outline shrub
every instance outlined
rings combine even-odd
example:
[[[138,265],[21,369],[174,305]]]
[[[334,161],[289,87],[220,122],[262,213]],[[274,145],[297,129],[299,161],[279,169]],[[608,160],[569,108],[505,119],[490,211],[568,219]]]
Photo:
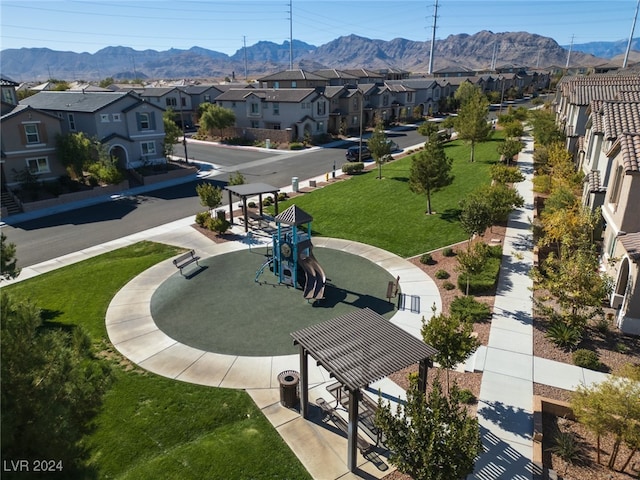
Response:
[[[598,332],[604,335],[608,334],[610,330],[610,321],[608,320],[603,316],[604,317],[599,317],[596,321],[594,326]]]
[[[289,145],[289,149],[292,150],[301,150],[305,148],[305,146],[303,143],[299,142],[291,142]]]
[[[484,303],[477,301],[473,296],[464,296],[462,297],[456,297],[452,302],[450,308],[450,313],[457,316],[465,321],[472,322],[479,322],[487,320],[490,315],[490,307]]]
[[[347,162],[342,165],[342,172],[346,174],[351,175],[361,173],[364,169],[364,163],[362,162]]]
[[[456,288],[454,284],[448,281],[447,281],[443,283],[442,287],[446,290],[452,290]]]
[[[427,265],[430,265],[434,263],[432,255],[428,253],[424,253],[420,258],[420,263]]]
[[[207,223],[207,227],[209,230],[214,231],[219,235],[227,231],[230,226],[230,222],[224,218],[214,217],[210,217]]]
[[[257,206],[256,202],[252,201],[248,202],[247,206],[250,208],[256,208]]]
[[[461,403],[469,405],[476,403],[477,400],[474,394],[468,389],[463,389],[458,392],[458,399]]]
[[[443,250],[443,255],[446,257],[450,257],[455,256],[456,253],[452,247],[448,247]]]
[[[553,438],[555,444],[548,449],[557,455],[565,461],[565,462],[573,464],[579,463],[583,461],[585,456],[574,433],[569,431],[564,432],[562,431],[558,431]]]
[[[545,194],[550,193],[551,189],[551,177],[548,175],[538,175],[533,178],[533,191],[539,193]]]
[[[278,201],[283,201],[287,200],[288,196],[289,195],[285,192],[279,192],[278,195]]]
[[[200,226],[201,227],[205,227],[205,226],[207,222],[211,217],[210,213],[207,211],[203,212],[200,212],[196,214],[195,219],[196,224]]]
[[[500,258],[496,258],[494,254],[490,251],[495,247],[490,247],[489,252],[489,256],[481,272],[471,275],[469,282],[469,294],[473,295],[485,293],[492,290],[495,287],[498,277],[500,265]],[[458,278],[457,283],[459,289],[464,292],[467,287],[467,273],[461,273]],[[500,252],[501,250],[501,246],[497,246]]]
[[[562,348],[569,349],[573,349],[578,345],[582,338],[582,328],[568,324],[558,320],[558,321],[553,322],[547,330],[546,337],[550,339],[553,343]]]
[[[263,206],[267,206],[267,207],[273,204],[273,198],[274,197],[268,196],[264,198],[262,202]]]
[[[591,350],[585,349],[577,349],[573,354],[573,361],[575,365],[581,367],[586,368],[592,370],[599,370],[603,367],[601,363],[596,352]]]
[[[442,269],[438,269],[440,270],[436,271],[435,276],[438,279],[446,279],[450,277],[449,273],[446,270]]]

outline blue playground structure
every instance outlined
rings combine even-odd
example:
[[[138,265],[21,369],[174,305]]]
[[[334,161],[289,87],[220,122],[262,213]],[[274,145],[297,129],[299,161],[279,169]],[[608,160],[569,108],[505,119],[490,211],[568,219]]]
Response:
[[[279,283],[293,286],[302,285],[305,299],[314,301],[323,299],[326,283],[326,276],[324,271],[313,255],[313,246],[311,240],[311,227],[312,217],[295,205],[293,205],[274,218],[277,225],[277,233],[273,235],[273,254],[260,268],[256,273],[255,282],[268,266],[278,278]],[[306,224],[306,232],[297,227]],[[302,281],[301,275],[304,275],[304,285]]]

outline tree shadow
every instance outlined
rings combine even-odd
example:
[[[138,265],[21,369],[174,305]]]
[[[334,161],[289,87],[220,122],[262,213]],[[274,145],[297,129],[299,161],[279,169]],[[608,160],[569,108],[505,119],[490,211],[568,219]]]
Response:
[[[440,218],[448,222],[455,222],[459,220],[459,217],[461,213],[461,209],[457,208],[450,208],[445,210],[439,214]]]
[[[478,415],[490,422],[494,424],[499,428],[516,436],[528,441],[532,439],[533,421],[533,414],[519,407],[514,407],[498,401],[492,402],[481,400],[479,402]],[[482,404],[486,405],[483,408]]]

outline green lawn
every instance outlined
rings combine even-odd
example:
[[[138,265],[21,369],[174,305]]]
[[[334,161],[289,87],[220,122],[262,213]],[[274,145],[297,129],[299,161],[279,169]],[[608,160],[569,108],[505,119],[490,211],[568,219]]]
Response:
[[[198,480],[208,478],[243,479],[287,478],[292,479],[310,478],[305,469],[247,394],[243,391],[199,386],[168,379],[120,363],[118,354],[111,354],[105,327],[105,314],[110,300],[129,280],[156,263],[179,253],[178,248],[147,242],[142,242],[3,288],[6,292],[17,298],[35,300],[48,321],[67,326],[83,326],[89,334],[96,348],[114,359],[115,382],[106,395],[103,407],[95,423],[95,430],[87,440],[92,454],[88,468],[81,478],[89,478],[93,470],[96,478],[135,479],[177,478]]]
[[[460,200],[479,186],[490,183],[490,167],[500,158],[495,149],[503,139],[497,131],[493,140],[476,146],[476,162],[469,163],[470,147],[459,141],[450,142],[445,149],[447,155],[453,159],[453,183],[432,195],[432,209],[436,214],[426,215],[426,196],[412,193],[409,189],[408,180],[412,157],[408,156],[384,165],[382,169],[383,180],[378,179],[378,168],[303,195],[297,196],[279,206],[281,212],[293,202],[313,217],[312,229],[314,235],[344,238],[374,245],[404,257],[410,257],[464,240],[466,236],[457,220]]]

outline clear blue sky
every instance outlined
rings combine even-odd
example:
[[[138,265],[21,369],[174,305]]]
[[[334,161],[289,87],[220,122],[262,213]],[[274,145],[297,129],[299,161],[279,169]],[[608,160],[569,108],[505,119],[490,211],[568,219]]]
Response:
[[[56,50],[92,53],[106,46],[126,46],[139,50],[147,49],[162,50],[199,46],[231,55],[242,48],[245,38],[247,47],[264,40],[280,44],[290,37],[290,9],[288,0],[174,1],[159,0],[101,1],[79,0],[0,0],[0,49],[28,47],[46,47]],[[627,40],[631,31],[637,0],[439,0],[437,39],[445,39],[449,34],[474,33],[483,30],[497,32],[524,31],[554,38],[560,45],[568,45],[574,37],[574,43]],[[292,0],[292,38],[318,46],[344,35],[354,34],[368,38],[387,40],[398,38],[420,41],[431,40],[435,0],[350,0],[336,1],[314,0]],[[634,37],[640,36],[640,26],[636,26]]]

